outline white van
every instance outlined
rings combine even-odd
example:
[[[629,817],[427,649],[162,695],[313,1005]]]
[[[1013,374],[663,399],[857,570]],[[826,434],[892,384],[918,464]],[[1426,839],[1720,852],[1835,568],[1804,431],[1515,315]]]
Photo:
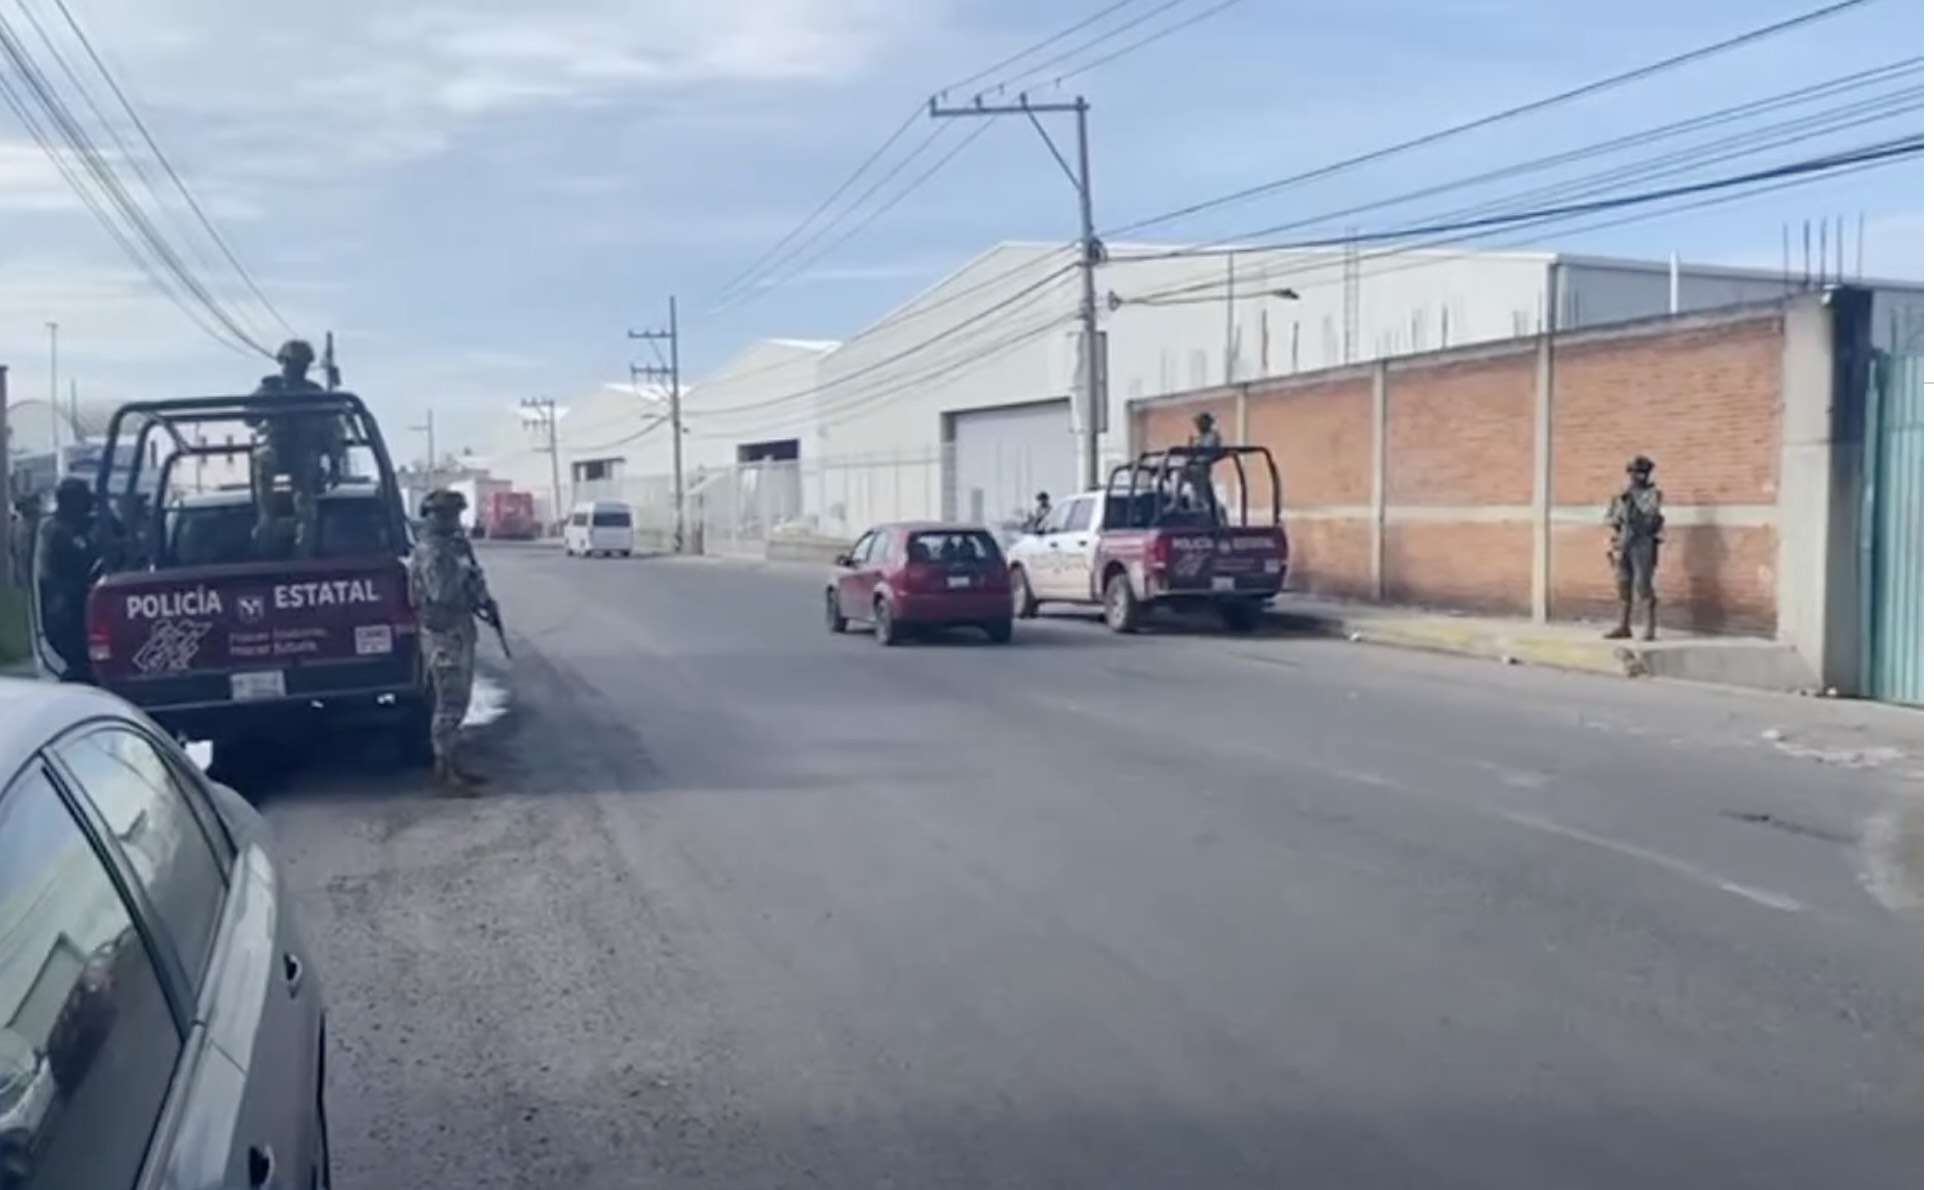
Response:
[[[614,501],[592,501],[578,504],[573,508],[562,533],[567,556],[631,556],[635,547],[635,534],[631,507],[626,503]]]

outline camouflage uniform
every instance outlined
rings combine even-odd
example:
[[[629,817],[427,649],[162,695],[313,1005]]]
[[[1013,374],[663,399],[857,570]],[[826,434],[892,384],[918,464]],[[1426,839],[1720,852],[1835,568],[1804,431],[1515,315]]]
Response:
[[[288,474],[293,498],[295,547],[299,556],[311,556],[315,546],[318,497],[326,482],[339,471],[343,446],[339,420],[315,414],[265,418],[260,424],[264,438],[254,452],[252,461],[258,508],[258,544],[264,549],[275,536],[270,499],[277,474]],[[276,355],[282,371],[264,378],[254,395],[309,395],[327,391],[306,376],[315,359],[312,347],[299,339],[284,343]]]
[[[1652,481],[1653,461],[1643,455],[1635,457],[1628,466],[1629,486],[1609,503],[1604,521],[1612,536],[1608,556],[1613,568],[1621,610],[1619,624],[1606,635],[1611,639],[1631,638],[1634,599],[1644,604],[1645,617],[1643,640],[1656,640],[1657,600],[1654,581],[1663,527],[1662,492]]]
[[[455,762],[458,734],[470,702],[478,640],[476,614],[494,605],[483,575],[457,520],[464,502],[458,493],[438,490],[424,500],[425,531],[418,537],[409,561],[410,598],[418,619],[420,644],[433,695],[431,737],[439,782],[449,787],[474,786],[480,779],[464,770]]]
[[[1185,469],[1187,485],[1197,503],[1205,510],[1214,508],[1212,467],[1213,455],[1199,460],[1192,460]],[[1212,414],[1203,411],[1194,418],[1197,431],[1188,444],[1194,450],[1206,452],[1220,452],[1224,445]]]

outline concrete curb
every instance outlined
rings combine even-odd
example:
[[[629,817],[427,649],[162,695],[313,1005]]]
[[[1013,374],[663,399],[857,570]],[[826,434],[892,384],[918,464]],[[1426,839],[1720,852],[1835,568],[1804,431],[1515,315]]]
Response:
[[[1526,664],[1630,678],[1655,677],[1782,693],[1812,692],[1817,684],[1798,652],[1789,645],[1767,640],[1718,638],[1670,639],[1654,642],[1612,641],[1525,626],[1433,616],[1318,610],[1294,607],[1273,609],[1272,619],[1290,631],[1415,650],[1486,658],[1509,664]]]
[[[1391,647],[1488,658],[1496,660],[1628,677],[1645,676],[1649,671],[1640,649],[1617,644],[1501,631],[1487,625],[1463,623],[1450,619],[1373,615],[1359,616],[1281,609],[1271,615],[1278,624],[1293,631]]]

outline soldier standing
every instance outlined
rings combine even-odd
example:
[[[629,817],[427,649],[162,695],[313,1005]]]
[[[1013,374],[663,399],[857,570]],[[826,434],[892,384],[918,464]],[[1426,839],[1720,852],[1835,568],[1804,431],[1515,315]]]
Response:
[[[1188,444],[1191,449],[1201,453],[1199,457],[1191,460],[1186,469],[1187,484],[1199,506],[1206,511],[1215,507],[1213,494],[1212,471],[1216,454],[1223,449],[1222,437],[1210,412],[1202,411],[1194,417],[1195,432]]]
[[[1663,527],[1662,492],[1652,481],[1654,463],[1647,457],[1639,454],[1627,466],[1628,485],[1609,504],[1604,521],[1612,536],[1608,553],[1614,572],[1620,606],[1620,623],[1606,635],[1608,639],[1631,639],[1635,597],[1644,604],[1643,640],[1656,640],[1657,602],[1654,582]]]
[[[43,628],[48,644],[64,664],[61,682],[85,682],[90,672],[85,625],[85,603],[98,556],[93,525],[94,495],[86,481],[70,475],[56,486],[54,511],[40,526],[35,554],[36,580]]]
[[[258,538],[273,538],[271,495],[277,473],[289,475],[294,509],[296,551],[299,556],[311,556],[315,547],[318,496],[323,486],[341,478],[343,448],[340,421],[324,414],[269,417],[260,422],[264,438],[253,457],[258,513]],[[299,396],[327,391],[306,375],[316,360],[312,346],[303,340],[291,340],[281,345],[276,357],[280,372],[264,378],[256,391],[257,396],[282,394]]]
[[[421,508],[426,530],[417,538],[409,562],[410,598],[418,619],[420,645],[433,696],[431,737],[438,783],[449,791],[469,791],[483,779],[459,766],[456,753],[459,731],[469,704],[474,675],[478,633],[475,619],[480,613],[494,614],[495,604],[459,521],[466,502],[461,494],[442,488],[427,495]]]

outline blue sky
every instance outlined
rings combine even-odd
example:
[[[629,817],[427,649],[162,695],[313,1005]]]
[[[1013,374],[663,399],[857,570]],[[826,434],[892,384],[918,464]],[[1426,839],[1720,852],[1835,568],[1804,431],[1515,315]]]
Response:
[[[197,194],[277,306],[306,333],[337,330],[350,383],[399,418],[433,405],[450,425],[532,394],[568,395],[622,376],[633,355],[624,330],[657,322],[670,292],[685,301],[687,372],[696,375],[760,335],[843,338],[1000,239],[1067,239],[1075,213],[1069,186],[1024,120],[999,122],[902,206],[800,276],[714,311],[706,300],[806,214],[929,93],[1099,9],[1104,0],[1025,5],[1012,0],[579,0],[561,15],[510,0],[448,0],[406,8],[370,0],[290,0],[267,7],[230,0],[69,0]],[[1800,11],[1761,0],[1573,6],[1514,0],[1368,0],[1330,6],[1247,0],[1042,97],[1083,93],[1092,101],[1097,218],[1104,229],[1467,119]],[[0,113],[0,361],[11,361],[16,393],[45,391],[45,321],[62,323],[64,373],[101,396],[233,389],[264,369],[207,341],[135,273],[2,109]],[[1725,58],[1268,198],[1137,233],[1137,238],[1198,242],[1361,203],[1912,55],[1923,42],[1918,4],[1880,0],[1852,14]],[[1920,276],[1922,185],[1917,163],[1708,210],[1584,235],[1545,234],[1538,247],[1777,265],[1783,225],[1865,214],[1868,272]],[[1912,115],[1739,162],[1740,169],[1919,129]],[[1510,190],[1435,197],[1356,221],[1367,228],[1422,221]],[[1122,43],[1211,7],[1212,0],[1180,0]],[[1636,154],[1539,176],[1542,185],[1643,157]],[[232,277],[217,288],[247,314],[255,309]],[[51,0],[17,0],[51,21]],[[1157,5],[1143,0],[1097,31]]]

